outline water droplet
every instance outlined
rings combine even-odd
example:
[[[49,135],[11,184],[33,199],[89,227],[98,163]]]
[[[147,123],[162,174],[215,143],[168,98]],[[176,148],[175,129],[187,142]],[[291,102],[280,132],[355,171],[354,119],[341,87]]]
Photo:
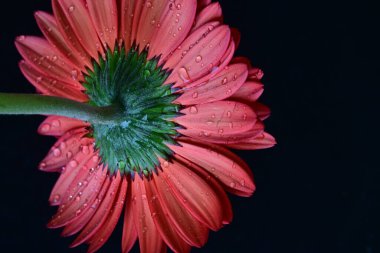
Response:
[[[72,167],[74,167],[78,166],[78,162],[74,160],[70,161],[69,165]]]
[[[71,76],[73,80],[77,80],[78,76],[78,71],[74,69],[74,70],[71,71]]]
[[[61,125],[61,122],[58,120],[53,120],[52,122],[52,126],[57,128],[58,127],[62,126]]]
[[[42,77],[40,75],[36,80],[37,83],[41,83],[42,81]]]
[[[198,55],[195,59],[196,62],[198,63],[202,61],[202,56]]]
[[[193,99],[194,97],[194,99],[198,97],[198,92],[194,92],[192,96]]]
[[[170,167],[169,166],[169,162],[168,161],[164,161],[162,165],[164,168]]]
[[[230,122],[229,125],[230,128],[232,129],[234,126],[232,122]]]
[[[235,182],[231,182],[230,185],[231,188],[235,188],[236,187],[236,183]]]
[[[237,74],[234,74],[233,80],[236,81],[237,79]]]
[[[182,31],[182,26],[179,26],[178,29],[178,31]]]
[[[227,113],[227,117],[230,118],[231,116],[231,112],[229,110]]]
[[[93,168],[90,168],[89,172],[92,173],[94,173],[95,169],[96,168],[91,167]]]
[[[73,12],[75,10],[75,6],[73,5],[71,5],[68,10],[70,11],[68,12]]]
[[[146,6],[148,8],[152,8],[152,6],[153,6],[151,1],[147,1]]]
[[[226,76],[224,79],[223,77],[222,83],[223,85],[227,84],[228,80]]]
[[[82,182],[78,182],[78,186],[80,187],[84,184]]]
[[[66,156],[67,158],[71,158],[73,154],[71,153],[73,152],[68,151],[70,152],[67,152]]]
[[[95,156],[92,158],[93,162],[98,162],[99,161],[99,157],[97,156]]]
[[[243,114],[243,120],[246,120],[247,118],[247,114]]]
[[[61,150],[57,148],[53,150],[53,154],[56,158],[57,157],[61,155]]]
[[[85,154],[89,154],[89,147],[87,146],[83,146],[82,149],[82,153]]]
[[[242,186],[245,186],[245,180],[241,180],[240,183]]]
[[[40,163],[39,167],[42,169],[46,167],[46,163]]]
[[[190,106],[190,113],[193,114],[197,114],[198,112],[198,110],[196,106],[192,106],[191,108]]]
[[[21,36],[19,36],[17,37],[17,41],[22,42],[24,40],[25,40],[26,37],[23,35]]]
[[[176,6],[177,10],[180,10],[182,6],[180,5],[182,4],[177,4]]]
[[[52,127],[48,124],[43,124],[41,128],[41,132],[48,132],[51,128]]]
[[[179,77],[186,83],[190,81],[190,77],[188,71],[183,67],[179,69],[178,72]]]
[[[151,25],[155,25],[156,21],[157,20],[153,19],[151,21]]]
[[[220,129],[218,130],[219,134],[223,134],[224,130],[222,129]]]

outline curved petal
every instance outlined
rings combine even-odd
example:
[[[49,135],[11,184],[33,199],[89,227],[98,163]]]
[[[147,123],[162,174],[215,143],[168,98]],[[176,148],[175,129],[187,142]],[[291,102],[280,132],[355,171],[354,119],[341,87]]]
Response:
[[[181,134],[195,138],[201,138],[205,140],[211,135],[230,134],[236,134],[250,130],[256,124],[256,115],[250,107],[242,103],[227,101],[219,101],[206,104],[196,105],[187,108],[181,111],[184,115],[172,120],[186,128],[178,130]]]
[[[73,50],[67,43],[67,41],[64,36],[60,32],[57,24],[55,18],[51,15],[47,13],[40,11],[35,12],[35,18],[40,29],[49,42],[63,55],[78,69],[85,71],[85,65],[81,59],[82,59],[77,51]],[[74,73],[76,72],[71,72]]]
[[[101,201],[100,205],[91,219],[88,224],[84,227],[82,231],[70,246],[71,247],[75,247],[85,242],[100,229],[110,213],[115,197],[116,199],[117,192],[121,183],[121,178],[120,174],[115,175],[117,176],[111,179],[111,184],[106,194]]]
[[[80,70],[75,67],[71,62],[64,57],[62,57],[60,52],[58,52],[55,48],[51,46],[49,42],[42,38],[31,36],[21,36],[16,39],[15,43],[18,50],[24,59],[37,70],[45,75],[53,78],[67,83],[71,86],[76,88],[80,90],[84,89],[80,83],[77,78],[73,79],[72,73],[78,73]]]
[[[168,216],[167,211],[161,203],[158,197],[158,191],[152,180],[150,181],[144,180],[145,185],[146,193],[149,205],[153,220],[155,223],[156,227],[166,244],[175,252],[179,253],[183,253],[190,252],[190,245],[183,241],[176,231],[174,226]]]
[[[158,176],[154,176],[152,180],[153,180],[158,191],[158,197],[162,206],[166,211],[172,223],[183,240],[187,242],[190,245],[197,247],[201,247],[207,242],[208,236],[208,229],[202,224],[191,214],[184,207],[181,201],[177,199],[173,192],[167,190],[170,186],[163,178],[160,172]]]
[[[206,182],[195,173],[175,160],[171,161],[173,162],[161,161],[161,166],[164,172],[160,174],[160,175],[167,183],[177,199],[187,211],[191,213],[196,219],[211,229],[215,231],[219,230],[223,225],[223,219],[222,202],[220,198],[207,182]]]
[[[157,253],[166,251],[166,246],[163,242],[160,235],[156,229],[149,207],[145,188],[144,183],[139,177],[136,177],[134,182],[132,184],[132,208],[134,217],[134,221],[135,225],[138,235],[141,253]]]
[[[116,0],[88,0],[86,1],[88,8],[92,21],[95,26],[97,33],[103,44],[104,48],[110,47],[112,51],[113,51],[118,34],[118,12],[117,7]]]
[[[174,52],[172,56],[169,58],[165,66],[173,70],[172,74],[168,77],[167,83],[175,83],[177,88],[184,86],[190,82],[199,79],[208,74],[213,70],[214,66],[218,64],[222,58],[224,56],[230,42],[230,29],[224,25],[214,28],[212,25],[206,24],[191,34],[181,45],[181,49]]]
[[[261,121],[263,121],[269,117],[271,113],[271,112],[270,108],[265,105],[258,102],[256,102],[252,104],[252,107]]]
[[[276,145],[276,141],[274,137],[273,136],[269,134],[264,132],[264,133],[260,135],[246,140],[241,142],[229,144],[227,146],[231,148],[245,150],[250,150],[265,149],[270,148]]]
[[[257,101],[264,91],[263,85],[258,81],[249,81],[245,83],[231,96],[231,98],[230,99],[238,101],[244,103],[249,104],[253,102]]]
[[[123,179],[121,185],[119,189],[118,195],[115,199],[110,212],[102,226],[99,229],[89,240],[89,247],[88,252],[92,253],[95,252],[104,245],[104,244],[109,238],[114,230],[116,226],[124,206],[124,202],[126,194],[128,183],[126,179]]]
[[[84,228],[84,227],[91,219],[98,208],[101,201],[105,196],[109,188],[111,181],[109,177],[106,177],[100,190],[98,194],[97,195],[95,194],[96,198],[91,202],[93,203],[89,202],[89,204],[90,208],[89,208],[82,213],[75,221],[66,225],[61,235],[65,237],[73,235],[77,233]],[[99,174],[99,169],[98,172]]]
[[[251,196],[255,189],[252,173],[247,165],[238,157],[228,150],[217,145],[208,144],[206,145],[196,141],[187,139],[181,139],[178,141],[181,146],[169,146],[173,151],[179,155],[196,164],[203,168],[221,182],[225,190],[240,196]]]
[[[131,250],[137,239],[137,232],[134,225],[133,217],[131,193],[131,187],[132,181],[130,181],[126,197],[124,215],[123,229],[122,240],[122,251],[123,253],[127,253]]]
[[[252,79],[261,80],[263,78],[264,74],[264,73],[261,69],[257,68],[251,68],[249,71],[249,78]]]
[[[78,129],[72,130],[68,132],[58,139],[47,155],[42,161],[39,166],[40,170],[48,172],[60,170],[62,166],[65,166],[70,160],[75,155],[79,152],[81,145],[88,145],[94,141],[88,138],[83,138],[84,135],[87,134],[87,130],[83,128]]]
[[[212,102],[222,100],[229,97],[237,91],[242,85],[246,79],[248,75],[248,70],[246,64],[235,64],[230,66],[229,66],[222,70],[217,75],[207,82],[198,86],[185,89],[183,94],[175,101],[178,103],[184,105],[200,104]]]
[[[67,132],[74,129],[81,128],[85,128],[89,126],[90,126],[90,124],[80,120],[59,116],[48,116],[40,125],[38,129],[38,133],[42,135],[57,136],[59,136],[58,137],[63,135]]]
[[[206,7],[197,15],[195,23],[192,29],[193,31],[205,24],[209,22],[216,21],[218,21],[222,23],[223,20],[222,9],[219,3],[217,2],[211,4]]]
[[[81,102],[84,102],[88,100],[88,97],[81,91],[77,87],[73,86],[69,83],[66,83],[48,76],[43,73],[38,71],[31,65],[25,61],[21,61],[19,66],[23,74],[28,80],[31,83],[35,86],[38,91],[45,95],[62,97]]]
[[[149,53],[150,57],[162,55],[162,59],[166,59],[169,54],[177,48],[183,41],[187,36],[190,30],[194,20],[196,12],[196,0],[179,0],[175,1],[168,1],[163,14],[158,22],[155,23],[156,28],[158,26],[151,40],[150,52]]]
[[[119,35],[124,44],[127,51],[129,50],[132,44],[132,30],[133,22],[135,15],[135,9],[136,3],[139,1],[131,0],[120,0],[120,6],[121,11]]]

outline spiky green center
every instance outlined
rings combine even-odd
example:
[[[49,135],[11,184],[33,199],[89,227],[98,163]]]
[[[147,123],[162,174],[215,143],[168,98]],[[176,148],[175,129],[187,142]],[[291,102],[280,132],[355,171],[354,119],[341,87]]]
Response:
[[[110,174],[114,174],[118,170],[123,174],[137,173],[147,175],[151,174],[159,164],[159,157],[166,159],[171,155],[171,151],[166,145],[175,143],[174,139],[177,135],[176,126],[170,119],[177,116],[179,111],[179,105],[172,103],[179,96],[173,93],[172,85],[163,84],[170,73],[158,65],[159,57],[148,59],[148,51],[144,50],[140,53],[138,49],[134,47],[127,52],[124,48],[117,48],[112,52],[108,50],[105,57],[99,57],[99,62],[94,62],[93,71],[88,71],[85,79],[84,86],[92,104],[101,107],[113,107],[114,115],[113,120],[103,123],[92,123],[93,136],[103,161],[108,167]]]

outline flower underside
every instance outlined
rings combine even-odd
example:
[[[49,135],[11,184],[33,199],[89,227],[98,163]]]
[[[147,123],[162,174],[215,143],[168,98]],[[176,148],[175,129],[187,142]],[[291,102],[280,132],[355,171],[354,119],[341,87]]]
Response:
[[[159,57],[148,59],[148,48],[141,51],[136,47],[132,47],[128,52],[122,47],[116,47],[113,52],[108,49],[105,57],[99,57],[99,61],[93,63],[93,71],[89,70],[85,77],[84,87],[92,105],[100,107],[111,107],[111,121],[91,123],[93,136],[103,162],[108,166],[109,173],[112,175],[119,170],[121,174],[127,175],[136,173],[147,176],[154,172],[159,165],[159,158],[168,159],[172,153],[166,144],[176,144],[174,139],[178,134],[176,130],[178,126],[169,119],[179,115],[180,105],[172,103],[178,97],[171,85],[163,84],[171,72],[158,65]]]

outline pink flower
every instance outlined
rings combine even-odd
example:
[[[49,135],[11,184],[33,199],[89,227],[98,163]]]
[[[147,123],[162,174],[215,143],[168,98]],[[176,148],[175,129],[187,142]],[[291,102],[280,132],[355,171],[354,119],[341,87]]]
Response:
[[[263,121],[270,115],[269,109],[257,101],[264,90],[260,81],[263,75],[261,70],[251,67],[247,58],[232,58],[240,40],[240,34],[222,23],[222,13],[220,5],[209,0],[86,0],[52,0],[54,16],[39,11],[34,15],[45,38],[22,36],[17,38],[16,45],[23,58],[19,65],[26,78],[44,95],[61,97],[102,106],[112,105],[118,98],[122,101],[127,119],[116,127],[59,116],[49,116],[40,126],[38,133],[57,137],[57,141],[40,165],[42,171],[59,172],[60,176],[50,196],[50,204],[60,207],[48,226],[52,228],[64,227],[63,236],[78,234],[72,246],[89,243],[89,252],[96,252],[109,238],[123,211],[124,219],[122,251],[127,253],[138,239],[141,252],[155,253],[165,251],[167,246],[175,252],[189,252],[191,247],[200,247],[206,243],[210,229],[216,231],[232,221],[231,206],[225,191],[241,196],[250,196],[255,190],[252,173],[246,164],[227,148],[251,150],[273,147],[275,139],[264,131]],[[126,85],[117,88],[125,93],[115,93],[112,84],[120,82]]]

